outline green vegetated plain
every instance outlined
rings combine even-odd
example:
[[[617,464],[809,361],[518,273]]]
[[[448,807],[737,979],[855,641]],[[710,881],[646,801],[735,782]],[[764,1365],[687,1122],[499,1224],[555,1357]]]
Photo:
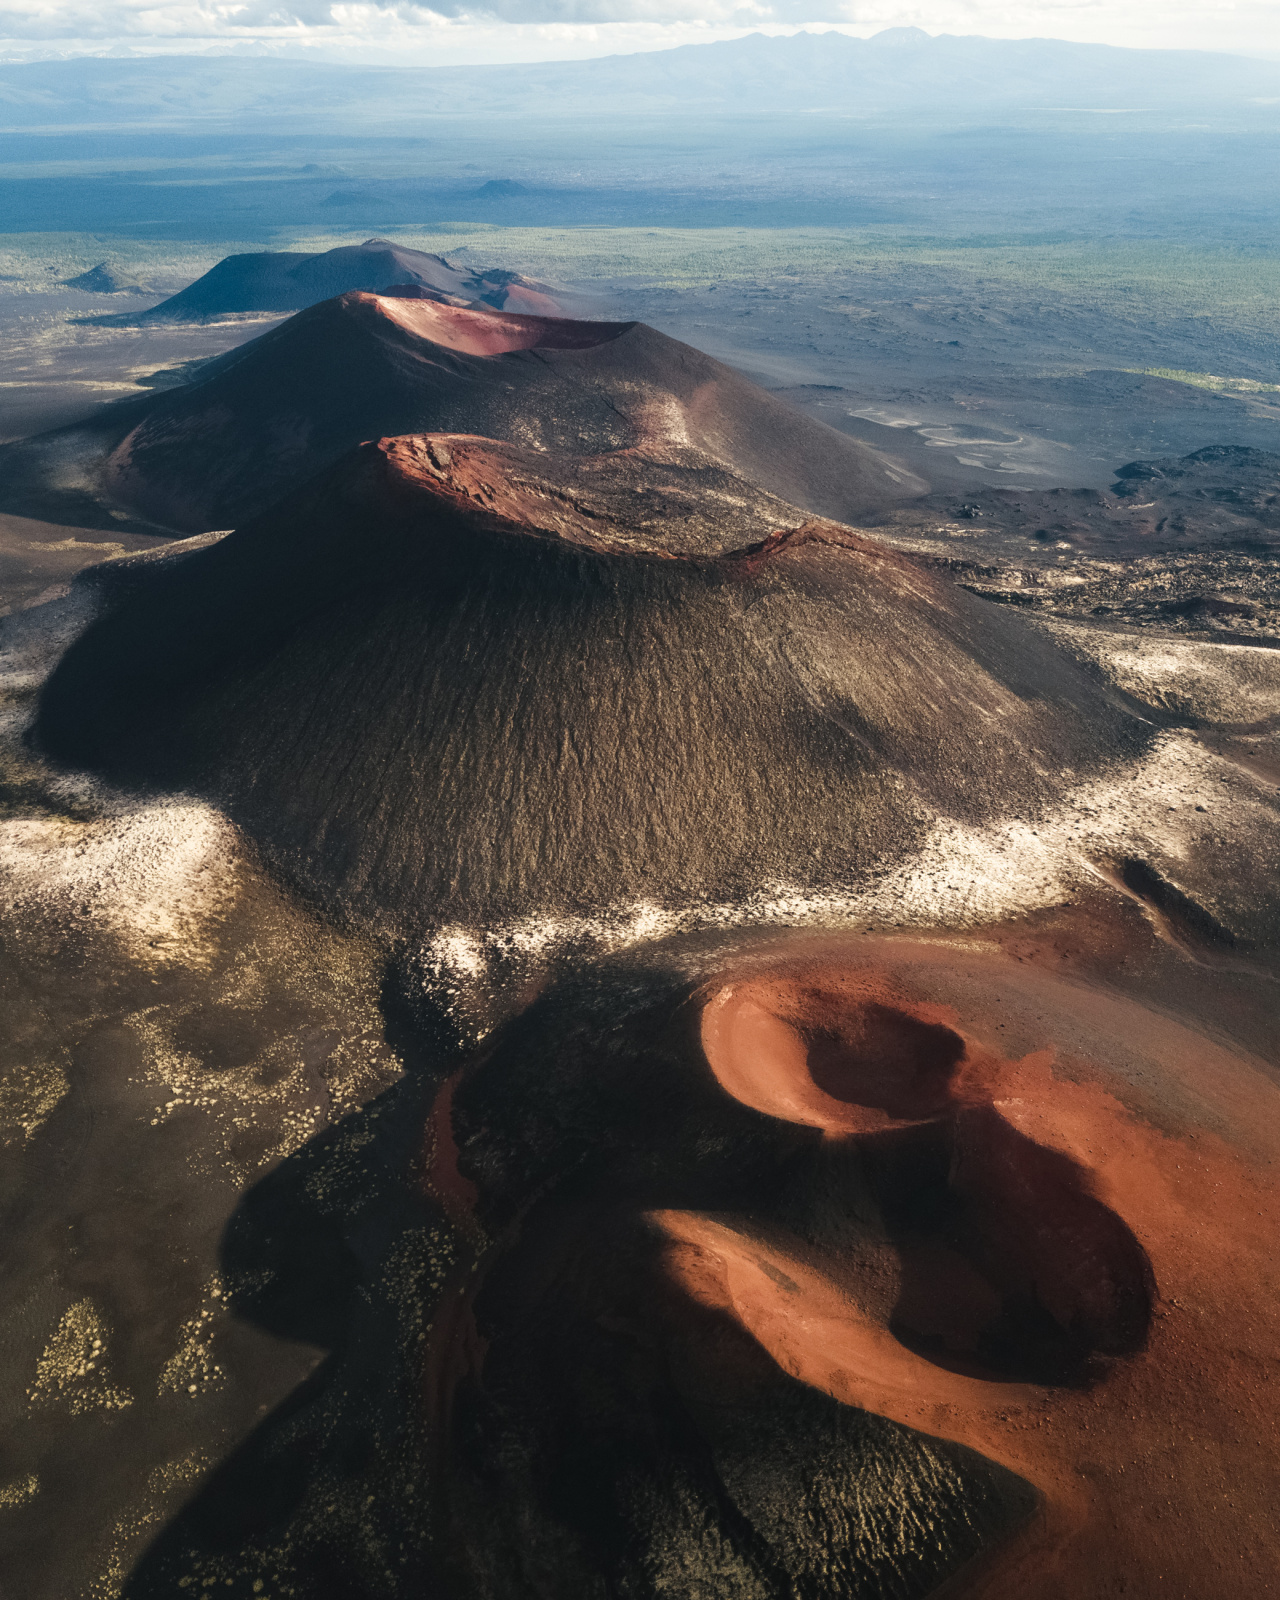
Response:
[[[153,277],[164,280],[197,277],[226,255],[264,249],[261,243],[230,239],[216,243],[163,240],[149,241],[100,233],[52,232],[0,233],[0,290],[12,293],[47,291],[58,286],[60,280],[75,275],[104,260],[144,280]],[[117,304],[103,296],[103,309],[123,309],[123,299]],[[289,243],[274,248],[294,248]]]
[[[408,246],[581,284],[629,279],[678,287],[729,281],[818,277],[842,270],[892,276],[909,266],[961,272],[971,279],[1087,299],[1115,310],[1140,299],[1167,314],[1280,321],[1280,254],[1226,247],[1196,247],[1160,241],[1085,241],[1032,237],[952,239],[893,229],[648,228],[600,226],[522,227],[470,223],[417,228],[397,225],[374,231]],[[141,276],[198,273],[226,254],[252,249],[321,250],[371,236],[368,229],[282,230],[269,242],[145,240],[99,234],[0,234],[0,272],[26,286],[46,286],[53,276],[77,272],[105,257]]]

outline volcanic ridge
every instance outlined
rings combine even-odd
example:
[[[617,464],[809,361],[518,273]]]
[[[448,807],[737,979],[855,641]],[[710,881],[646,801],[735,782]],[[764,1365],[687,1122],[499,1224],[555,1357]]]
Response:
[[[1118,469],[1112,490],[988,488],[970,495],[932,494],[875,518],[877,536],[941,566],[978,594],[1050,615],[1094,619],[1177,634],[1269,644],[1280,642],[1280,590],[1275,579],[1280,552],[1280,454],[1246,447],[1214,445],[1182,457],[1131,462]]]

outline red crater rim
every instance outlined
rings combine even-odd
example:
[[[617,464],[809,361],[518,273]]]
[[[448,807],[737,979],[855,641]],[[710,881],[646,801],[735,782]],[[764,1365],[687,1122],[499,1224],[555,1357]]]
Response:
[[[971,1046],[955,1028],[948,1008],[901,999],[880,975],[869,974],[823,986],[782,978],[727,986],[712,995],[702,1012],[701,1037],[706,1059],[718,1081],[736,1100],[766,1114],[836,1133],[870,1132],[893,1123],[931,1118],[958,1104],[986,1052]]]
[[[493,356],[534,349],[576,350],[593,348],[612,342],[636,325],[632,322],[592,322],[575,319],[462,308],[438,302],[355,292],[350,299],[373,301],[383,315],[414,335],[456,352],[476,356]]]

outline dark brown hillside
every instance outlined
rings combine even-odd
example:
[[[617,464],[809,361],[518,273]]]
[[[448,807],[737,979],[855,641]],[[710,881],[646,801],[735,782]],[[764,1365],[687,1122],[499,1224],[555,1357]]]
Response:
[[[196,386],[170,393],[115,447],[102,476],[110,500],[136,514],[189,533],[233,524],[265,507],[364,438],[423,431],[476,434],[543,449],[589,454],[640,446],[659,454],[690,446],[708,452],[748,480],[818,514],[846,519],[922,487],[868,448],[787,407],[717,361],[640,324],[579,322],[451,308],[437,303],[351,294],[314,308],[252,344]]]
[[[290,501],[207,547],[95,569],[105,611],[58,666],[44,693],[36,737],[56,758],[136,783],[197,790],[221,800],[296,877],[326,898],[400,927],[567,909],[741,898],[772,882],[830,891],[919,843],[937,813],[976,821],[1053,807],[1066,775],[1096,771],[1143,748],[1154,731],[1020,616],[976,599],[906,558],[844,528],[786,514],[713,468],[667,479],[673,513],[650,519],[629,480],[643,464],[626,451],[559,476],[551,455],[438,435],[366,444]]]

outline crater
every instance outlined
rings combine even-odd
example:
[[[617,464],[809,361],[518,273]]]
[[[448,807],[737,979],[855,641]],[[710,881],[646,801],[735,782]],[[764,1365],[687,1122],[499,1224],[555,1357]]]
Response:
[[[635,326],[634,322],[606,323],[540,316],[510,315],[491,310],[473,310],[433,301],[378,296],[377,301],[382,314],[412,334],[463,354],[489,356],[533,349],[584,350],[610,343]]]
[[[849,1168],[849,1191],[862,1187],[878,1213],[879,1246],[865,1239],[854,1249],[820,1226],[812,1236],[829,1275],[859,1300],[858,1265],[887,1249],[896,1262],[898,1290],[888,1327],[899,1343],[937,1365],[972,1377],[1080,1387],[1104,1377],[1112,1359],[1141,1352],[1149,1333],[1156,1284],[1146,1252],[1124,1220],[1095,1194],[1093,1176],[1084,1164],[1019,1127],[1024,1102],[1006,1095],[1016,1064],[962,1033],[932,1005],[892,997],[884,980],[864,975],[825,986],[777,982],[723,988],[704,1008],[701,1037],[710,1069],[729,1095],[767,1116],[824,1130],[831,1165]]]
[[[966,1040],[948,1023],[930,1016],[927,1006],[918,1010],[860,993],[843,1000],[811,991],[775,992],[753,988],[724,990],[709,1003],[703,1015],[702,1039],[708,1062],[724,1088],[739,1101],[769,1115],[839,1133],[871,1130],[891,1122],[934,1117],[950,1104],[967,1050]]]

